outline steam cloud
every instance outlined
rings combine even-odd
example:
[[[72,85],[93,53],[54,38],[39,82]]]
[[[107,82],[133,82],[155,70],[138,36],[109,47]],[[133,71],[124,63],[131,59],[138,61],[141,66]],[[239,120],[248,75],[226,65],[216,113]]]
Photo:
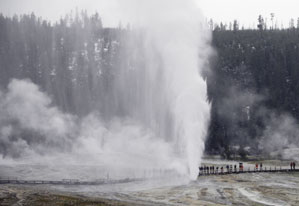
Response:
[[[299,126],[298,121],[290,114],[283,112],[279,113],[273,109],[269,109],[264,106],[263,101],[267,100],[267,95],[258,94],[251,90],[244,91],[234,85],[229,91],[228,95],[221,102],[221,104],[217,105],[217,112],[225,121],[232,122],[228,130],[232,134],[238,134],[233,138],[228,136],[231,145],[237,144],[237,146],[241,145],[250,147],[252,153],[261,153],[266,156],[278,157],[284,159],[298,159],[299,149],[299,140],[298,142]],[[258,118],[259,122],[262,126],[256,128],[254,139],[250,135],[247,127],[240,125],[239,122],[250,122],[252,118]]]
[[[272,156],[279,156],[285,159],[293,159],[298,160],[299,148],[299,140],[298,142],[299,136],[299,125],[297,121],[290,115],[285,113],[280,115],[276,114],[272,112],[269,117],[265,121],[267,122],[265,130],[263,132],[262,137],[259,142],[259,146],[266,154],[270,154]]]
[[[30,163],[34,159],[56,161],[60,158],[60,163],[67,160],[75,164],[99,164],[108,167],[115,167],[120,170],[131,168],[142,171],[146,169],[150,170],[154,168],[173,169],[177,170],[183,173],[178,163],[180,160],[173,155],[172,147],[163,140],[156,138],[153,133],[131,120],[115,119],[107,124],[103,123],[97,115],[93,114],[81,119],[73,115],[63,113],[59,109],[52,105],[51,99],[44,93],[35,84],[28,80],[21,80],[13,79],[9,84],[6,92],[1,92],[0,113],[1,117],[0,122],[0,154],[4,157],[11,157],[23,160],[30,159]],[[48,158],[52,156],[54,159]]]
[[[138,42],[135,34],[142,33],[141,45],[145,48],[144,56],[136,55],[135,59],[121,59],[128,64],[133,61],[144,61],[145,65],[138,65],[129,72],[119,72],[113,86],[113,95],[115,101],[105,105],[105,111],[92,112],[85,117],[81,118],[71,114],[64,113],[54,106],[49,97],[34,84],[28,80],[12,80],[8,86],[7,91],[1,93],[0,126],[1,131],[0,144],[2,155],[21,158],[26,156],[31,157],[35,155],[44,156],[58,156],[69,157],[71,161],[99,163],[108,167],[117,167],[121,170],[125,168],[142,169],[172,169],[193,179],[197,177],[198,168],[204,149],[204,144],[210,117],[210,105],[207,100],[207,86],[201,74],[208,66],[208,59],[211,53],[210,40],[211,36],[210,31],[206,30],[204,20],[193,0],[131,0],[119,2],[121,10],[132,22],[135,28],[128,40],[128,49],[137,47]],[[115,115],[116,111],[120,111],[121,115]],[[105,114],[105,118],[101,116],[101,112]]]
[[[71,138],[70,131],[74,131],[74,117],[71,115],[61,113],[57,108],[51,106],[51,99],[39,90],[37,86],[28,80],[19,80],[13,79],[8,86],[7,92],[1,93],[0,100],[0,129],[1,133],[0,146],[0,153],[5,156],[5,155],[16,157],[28,152],[33,151],[40,153],[44,153],[48,146],[52,146],[54,148],[61,148],[71,144]]]
[[[166,86],[164,88],[174,121],[174,128],[172,133],[175,137],[173,140],[176,146],[176,152],[182,157],[187,160],[187,165],[192,179],[197,178],[197,170],[204,148],[204,143],[210,116],[210,106],[207,100],[207,90],[206,83],[200,75],[207,65],[207,61],[211,53],[210,40],[211,34],[205,29],[203,19],[193,0],[184,0],[144,1],[131,0],[129,4],[123,5],[126,11],[130,14],[132,19],[137,19],[136,24],[143,27],[147,35],[147,48],[155,48],[161,56],[163,63],[163,69]],[[153,86],[156,83],[152,82]]]

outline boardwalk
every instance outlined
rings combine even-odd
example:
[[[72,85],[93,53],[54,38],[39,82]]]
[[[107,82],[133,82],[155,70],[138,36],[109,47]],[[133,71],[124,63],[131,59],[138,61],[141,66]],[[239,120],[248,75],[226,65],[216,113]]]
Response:
[[[129,178],[117,180],[103,179],[91,181],[84,181],[76,179],[72,179],[52,180],[24,180],[13,177],[0,177],[0,184],[13,184],[34,185],[39,185],[43,184],[54,185],[95,185],[116,184],[127,183],[132,182],[144,180],[145,179],[139,178]],[[227,175],[236,174],[257,173],[290,173],[299,172],[299,169],[295,169],[291,170],[292,169],[278,168],[271,168],[271,166],[268,170],[265,166],[265,168],[261,170],[255,170],[257,169],[250,170],[250,168],[245,169],[240,171],[241,170],[234,170],[236,171],[230,170],[221,172],[216,170],[208,173],[206,172],[200,172],[198,176],[199,178],[205,176]]]
[[[139,181],[142,179],[129,179],[129,178],[118,180],[108,180],[104,179],[102,180],[86,181],[82,181],[75,179],[65,179],[56,181],[48,180],[21,180],[17,178],[6,177],[2,178],[4,177],[0,178],[0,184],[15,184],[34,185],[48,184],[51,185],[97,185],[112,184],[116,184],[127,183],[135,181]]]
[[[243,170],[228,170],[221,172],[220,170],[218,171],[215,170],[210,172],[200,172],[198,176],[199,177],[203,176],[220,175],[240,174],[253,173],[288,173],[299,172],[299,169],[288,169],[278,168],[274,167],[274,168],[269,167],[271,168],[257,169],[252,169],[248,168]]]

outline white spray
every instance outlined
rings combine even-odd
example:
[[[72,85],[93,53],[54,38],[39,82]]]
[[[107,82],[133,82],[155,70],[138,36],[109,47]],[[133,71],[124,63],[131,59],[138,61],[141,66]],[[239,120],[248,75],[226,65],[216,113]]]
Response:
[[[198,168],[204,149],[204,143],[210,116],[210,106],[207,100],[207,92],[206,83],[200,73],[205,69],[211,51],[210,42],[210,33],[205,29],[203,19],[193,0],[128,0],[119,2],[120,8],[130,19],[137,31],[141,28],[145,52],[142,58],[147,66],[140,68],[135,68],[130,71],[119,71],[115,82],[114,101],[109,103],[105,112],[109,120],[101,117],[101,111],[92,113],[83,119],[74,115],[64,114],[52,104],[50,98],[40,91],[38,87],[29,81],[13,80],[9,85],[7,91],[0,95],[0,116],[6,118],[0,118],[0,143],[4,156],[22,157],[34,161],[43,162],[49,161],[62,163],[99,165],[112,174],[130,176],[143,173],[149,171],[174,170],[193,179],[197,178]],[[121,104],[123,115],[115,115],[116,107]],[[36,136],[24,136],[22,132],[32,130]],[[131,44],[135,44],[134,33],[130,40]],[[124,62],[131,61],[124,58]],[[137,59],[141,57],[136,54]]]
[[[204,143],[210,115],[210,106],[207,100],[207,93],[206,83],[200,75],[204,68],[211,52],[210,41],[210,32],[205,28],[203,18],[197,6],[193,0],[156,0],[152,1],[142,0],[131,0],[122,3],[122,7],[126,8],[131,20],[138,26],[142,27],[146,31],[147,37],[147,49],[155,48],[155,52],[159,53],[162,59],[163,67],[162,67],[165,83],[164,91],[167,96],[167,101],[174,119],[174,130],[172,139],[175,146],[175,151],[181,158],[185,159],[192,179],[196,179],[198,167],[204,148]],[[157,84],[157,80],[153,80],[152,85]],[[157,73],[157,71],[151,71],[151,73]]]

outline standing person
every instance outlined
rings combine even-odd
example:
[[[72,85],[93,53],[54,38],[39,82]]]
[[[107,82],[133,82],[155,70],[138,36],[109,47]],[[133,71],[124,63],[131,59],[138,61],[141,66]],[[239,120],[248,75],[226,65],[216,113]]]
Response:
[[[200,174],[203,174],[203,167],[202,166],[198,169],[200,170]]]
[[[223,173],[223,165],[221,168],[221,173]]]
[[[243,170],[243,163],[239,163],[239,172],[242,172]]]
[[[258,168],[258,163],[256,163],[256,168],[255,168],[257,172]]]
[[[293,168],[293,162],[291,162],[290,165],[291,171]]]
[[[261,162],[260,165],[260,170],[262,171],[263,164]]]

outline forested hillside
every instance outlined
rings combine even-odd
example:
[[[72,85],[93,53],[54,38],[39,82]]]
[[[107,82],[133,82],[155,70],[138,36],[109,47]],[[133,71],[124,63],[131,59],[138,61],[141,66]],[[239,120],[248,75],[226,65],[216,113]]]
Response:
[[[131,45],[130,28],[103,28],[101,20],[98,14],[90,16],[84,12],[67,16],[58,23],[52,24],[37,17],[33,14],[10,18],[0,15],[0,87],[5,90],[11,78],[27,78],[37,84],[53,98],[54,104],[64,111],[78,115],[84,115],[94,110],[99,111],[105,119],[105,111],[111,109],[110,105],[114,104],[115,111],[108,111],[120,115],[126,115],[122,109],[123,102],[130,97],[116,97],[114,85],[127,81],[132,82],[132,93],[143,92],[138,90],[138,81],[146,81],[146,78],[138,80],[134,77],[138,71],[133,68],[147,65],[143,55],[146,50],[142,43],[142,32],[133,34],[135,43]],[[262,144],[266,134],[267,129],[278,124],[275,119],[285,123],[287,115],[294,126],[299,118],[299,98],[297,94],[299,87],[299,29],[292,29],[227,30],[217,29],[213,30],[213,43],[216,53],[210,60],[212,66],[211,71],[207,73],[208,93],[212,107],[210,128],[206,148],[208,153],[223,154],[225,158],[230,158],[232,147],[238,148],[240,153],[246,151],[257,153],[264,148]],[[120,73],[127,78],[121,80],[117,78]],[[298,139],[293,130],[290,138]],[[138,104],[137,98],[133,103]]]
[[[79,115],[83,115],[89,112],[96,107],[102,107],[103,112],[112,101],[113,95],[113,86],[119,68],[128,68],[128,65],[122,65],[119,60],[121,55],[126,55],[122,49],[127,42],[121,40],[126,38],[126,31],[121,28],[117,29],[103,28],[101,20],[98,14],[89,17],[86,12],[71,14],[52,25],[48,22],[38,18],[33,14],[19,17],[7,18],[1,15],[0,20],[0,83],[3,88],[7,85],[11,78],[15,78],[22,79],[27,78],[39,86],[51,96],[57,106],[64,111]]]
[[[208,87],[209,97],[212,103],[212,119],[210,127],[210,133],[207,144],[208,150],[216,153],[226,151],[225,156],[229,156],[232,151],[231,145],[241,146],[240,150],[247,146],[251,147],[251,152],[258,152],[269,145],[260,145],[269,143],[260,141],[265,135],[265,130],[277,124],[283,124],[286,119],[281,116],[287,116],[294,124],[299,118],[299,99],[298,95],[299,83],[299,29],[292,28],[288,29],[272,29],[268,30],[264,29],[254,30],[214,30],[213,35],[213,44],[217,53],[216,57],[213,62],[212,72],[208,78]],[[279,138],[292,138],[298,143],[298,136],[294,134],[285,134]],[[276,120],[280,122],[272,123]],[[274,135],[283,135],[281,134],[271,134]]]

